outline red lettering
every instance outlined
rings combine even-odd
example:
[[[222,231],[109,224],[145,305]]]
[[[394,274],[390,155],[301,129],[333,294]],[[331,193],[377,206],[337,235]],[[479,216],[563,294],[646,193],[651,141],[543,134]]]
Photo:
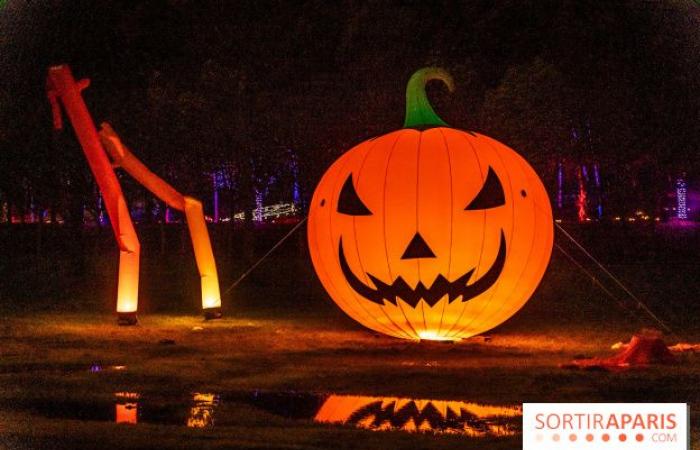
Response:
[[[640,414],[636,414],[634,417],[632,428],[635,429],[641,428],[642,429],[646,429],[644,417]]]
[[[603,415],[601,414],[594,414],[593,417],[593,429],[602,429],[604,428],[603,423]]]
[[[628,414],[622,414],[621,418],[622,428],[624,429],[632,420],[632,416]]]
[[[647,427],[650,429],[659,429],[658,420],[658,415],[654,414],[649,414],[647,418]],[[660,427],[663,428],[663,425]]]
[[[562,429],[572,429],[572,420],[573,418],[571,414],[564,414],[563,417]]]
[[[607,424],[605,428],[608,429],[619,429],[620,427],[619,422],[618,424],[617,416],[613,414],[612,414],[608,417],[608,420]]]
[[[667,415],[667,419],[669,423],[669,425],[665,428],[668,429],[675,429],[677,425],[675,418],[675,413],[672,413]]]
[[[540,413],[536,415],[535,419],[537,423],[535,428],[539,430],[541,430],[543,429],[545,425],[542,419],[544,414]]]
[[[546,421],[547,427],[550,429],[554,429],[559,428],[560,423],[560,419],[559,415],[555,414],[551,414],[547,416]],[[553,426],[552,421],[553,420],[550,419],[555,419],[554,424]]]

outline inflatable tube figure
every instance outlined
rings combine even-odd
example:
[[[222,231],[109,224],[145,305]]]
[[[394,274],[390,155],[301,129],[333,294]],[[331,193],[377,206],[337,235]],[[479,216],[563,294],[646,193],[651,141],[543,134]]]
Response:
[[[118,323],[122,325],[132,325],[137,323],[140,245],[128,209],[125,199],[111,161],[105,151],[105,146],[116,165],[121,167],[168,205],[185,213],[194,249],[195,256],[202,283],[202,305],[206,319],[221,318],[221,298],[215,261],[200,201],[181,194],[153,173],[126,149],[112,128],[104,123],[99,136],[80,92],[90,84],[88,79],[76,81],[67,65],[60,65],[49,68],[47,82],[47,95],[52,107],[54,129],[63,129],[59,100],[62,105],[73,127],[101,193],[120,252],[117,298]]]
[[[184,212],[192,241],[196,263],[201,279],[202,306],[208,319],[220,317],[221,300],[216,265],[204,216],[202,204],[199,200],[180,194],[171,186],[152,172],[131,153],[122,143],[119,137],[108,123],[103,123],[99,134],[101,141],[114,163],[125,170],[141,184],[169,206],[180,211]]]

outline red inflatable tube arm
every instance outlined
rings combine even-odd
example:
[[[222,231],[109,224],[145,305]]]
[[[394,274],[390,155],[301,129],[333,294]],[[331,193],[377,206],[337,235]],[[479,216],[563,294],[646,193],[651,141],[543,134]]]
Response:
[[[117,312],[123,314],[135,314],[137,308],[140,246],[120,185],[109,160],[101,144],[93,121],[81,95],[81,91],[89,85],[89,80],[75,81],[68,65],[60,65],[49,68],[47,82],[47,95],[52,106],[54,128],[61,129],[62,125],[59,102],[63,104],[66,113],[73,127],[101,193],[120,251],[120,258]]]

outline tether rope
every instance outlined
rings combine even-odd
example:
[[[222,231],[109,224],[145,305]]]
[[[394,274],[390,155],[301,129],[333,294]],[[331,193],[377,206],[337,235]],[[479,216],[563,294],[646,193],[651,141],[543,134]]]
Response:
[[[575,245],[609,277],[631,298],[636,302],[638,307],[645,311],[651,318],[670,334],[675,334],[672,329],[655,314],[651,311],[649,307],[636,296],[616,277],[575,239],[559,224],[555,222],[555,226]],[[595,277],[589,274],[594,281],[597,281]],[[557,245],[561,252],[562,251],[561,247]]]
[[[630,310],[624,302],[617,297],[599,281],[597,277],[592,273],[588,270],[571,255],[562,248],[559,244],[555,243],[555,247],[568,259],[585,274],[590,277],[593,282],[606,294],[612,299],[617,302],[619,306],[628,311],[639,321],[642,322],[641,318],[632,310]]]
[[[306,215],[284,236],[271,248],[260,258],[252,265],[235,281],[225,290],[222,296],[227,294],[234,288],[244,279],[259,265],[271,254],[294,233],[307,219]]]

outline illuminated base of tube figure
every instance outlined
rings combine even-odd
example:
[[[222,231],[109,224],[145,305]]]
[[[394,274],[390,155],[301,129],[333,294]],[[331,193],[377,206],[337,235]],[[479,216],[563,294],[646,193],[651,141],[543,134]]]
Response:
[[[133,326],[137,324],[138,320],[136,312],[128,312],[124,313],[120,312],[117,315],[117,322],[119,326]]]
[[[209,320],[221,319],[222,317],[221,307],[216,307],[214,308],[208,308],[203,310],[204,314],[204,319],[208,321]]]

